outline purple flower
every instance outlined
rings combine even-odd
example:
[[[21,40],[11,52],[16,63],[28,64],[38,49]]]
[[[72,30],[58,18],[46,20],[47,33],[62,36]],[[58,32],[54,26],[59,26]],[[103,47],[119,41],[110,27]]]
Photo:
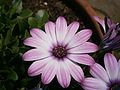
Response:
[[[41,77],[42,82],[45,84],[49,84],[53,79],[56,75],[58,82],[59,82],[61,86],[65,88],[69,86],[71,79],[71,75],[76,81],[80,82],[83,80],[84,76],[84,74],[81,68],[75,63],[78,63],[88,65],[92,65],[95,63],[92,57],[87,54],[87,53],[91,53],[97,51],[98,49],[98,47],[94,44],[90,42],[87,42],[91,35],[92,35],[92,31],[88,29],[82,30],[81,31],[77,33],[77,31],[79,27],[79,23],[77,22],[73,22],[68,26],[67,27],[67,23],[64,17],[58,17],[58,20],[57,18],[56,23],[54,23],[50,21],[45,24],[45,32],[42,30],[37,29],[35,28],[30,31],[31,37],[27,38],[24,42],[25,45],[30,46],[35,48],[26,52],[23,56],[24,61],[34,61],[30,67],[29,66],[28,72],[29,76],[34,76],[42,74]]]
[[[91,75],[95,78],[90,77],[92,78],[87,78],[83,81],[82,86],[85,90],[120,90],[120,61],[119,59],[118,63],[116,59],[112,54],[108,53],[106,55],[105,53],[104,59],[105,69],[100,65],[96,63],[92,66],[91,67],[90,71]]]
[[[97,22],[101,25],[104,31],[102,32],[105,33],[104,37],[102,41],[101,47],[103,48],[101,49],[104,49],[108,51],[111,50],[115,50],[120,48],[120,24],[118,23],[116,24],[112,22],[109,18],[105,17],[105,19],[103,20],[95,16],[96,17],[94,17]]]

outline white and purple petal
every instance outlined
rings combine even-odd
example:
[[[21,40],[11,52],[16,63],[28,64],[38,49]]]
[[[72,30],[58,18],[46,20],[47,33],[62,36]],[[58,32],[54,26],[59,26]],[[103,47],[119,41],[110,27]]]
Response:
[[[110,81],[115,82],[113,81],[117,80],[118,70],[118,63],[115,57],[116,56],[111,55],[113,54],[107,53],[106,53],[104,57],[104,62],[106,70],[110,79]]]
[[[49,60],[49,58],[47,59],[41,60],[33,62],[29,68],[28,71],[28,75],[31,76],[36,76],[41,74],[43,70],[43,69],[47,64]]]
[[[72,22],[68,27],[67,29],[68,31],[64,40],[64,43],[65,45],[68,44],[76,33],[79,27],[79,23],[77,22]]]
[[[108,75],[104,68],[99,64],[95,63],[94,65],[90,67],[90,72],[92,76],[98,79],[100,79],[105,82],[108,83],[110,82],[109,79]]]
[[[56,31],[57,41],[61,44],[63,41],[67,33],[67,23],[65,19],[65,18],[60,16],[60,17],[57,18],[56,23]]]
[[[84,42],[84,43],[80,45],[69,49],[69,53],[79,53],[80,54],[85,53],[89,53],[96,52],[98,50],[98,46],[90,42]]]
[[[41,77],[42,81],[44,84],[48,84],[52,81],[55,76],[57,72],[58,61],[57,60],[53,60],[56,58],[51,58],[50,57],[49,62],[46,66],[44,66]]]
[[[86,78],[82,83],[82,87],[86,90],[108,90],[108,88],[106,84],[106,82],[105,84],[102,80],[94,78]]]
[[[82,68],[79,66],[70,61],[71,60],[66,60],[65,62],[67,65],[69,69],[69,71],[71,75],[76,81],[81,82],[82,82],[84,78],[84,74]]]
[[[71,40],[68,45],[68,48],[70,48],[78,46],[86,42],[87,41],[88,41],[92,34],[92,31],[88,29],[84,29],[86,30],[82,30],[80,31],[76,34],[74,36]]]
[[[58,81],[63,88],[67,88],[70,84],[71,78],[70,74],[69,69],[66,64],[65,61],[59,61],[58,66],[58,70],[56,75],[58,80]]]
[[[42,50],[36,49],[32,49],[30,50],[25,53],[24,53],[22,57],[23,57],[24,61],[31,61],[43,59],[48,57],[52,55],[50,53],[46,51],[46,52]]]
[[[86,54],[69,54],[68,57],[69,59],[80,64],[89,65],[90,66],[94,64],[96,62],[94,60],[90,55]]]
[[[117,78],[118,78],[119,83],[120,81],[120,59],[118,62],[118,69],[119,69]]]
[[[30,33],[32,37],[36,39],[43,40],[43,41],[49,43],[47,44],[51,44],[51,40],[50,39],[44,31],[36,28],[32,28],[34,29],[30,30]]]
[[[55,28],[56,28],[55,23],[54,23],[50,21],[46,23],[45,26],[45,31],[49,38],[51,38],[53,44],[57,44],[57,40]]]

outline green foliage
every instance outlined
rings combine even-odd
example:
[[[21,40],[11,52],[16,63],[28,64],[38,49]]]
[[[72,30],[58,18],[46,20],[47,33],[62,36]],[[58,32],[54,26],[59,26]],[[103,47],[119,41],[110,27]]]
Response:
[[[22,59],[22,54],[26,51],[26,47],[23,44],[23,40],[29,36],[29,32],[30,28],[34,28],[34,27],[38,28],[42,28],[49,17],[46,11],[42,10],[39,10],[35,15],[31,10],[27,9],[24,9],[22,5],[22,0],[1,0],[0,3],[0,90],[25,90],[26,88],[30,89],[29,88],[35,87],[38,82],[36,83],[34,79],[35,78],[32,78],[28,77],[27,73],[28,65]],[[32,85],[29,84],[31,83]]]
[[[34,17],[29,17],[28,20],[29,25],[33,28],[34,27],[43,28],[43,27],[46,22],[47,21],[48,21],[49,16],[47,12],[44,10],[39,10],[35,15]]]

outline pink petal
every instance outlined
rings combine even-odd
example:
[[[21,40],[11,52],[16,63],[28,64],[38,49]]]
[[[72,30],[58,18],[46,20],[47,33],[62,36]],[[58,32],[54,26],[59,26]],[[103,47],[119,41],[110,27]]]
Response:
[[[58,19],[56,21],[56,29],[57,41],[61,43],[62,43],[66,35],[67,31],[67,23],[64,17],[58,17]]]
[[[116,59],[112,54],[108,53],[106,54],[105,54],[104,58],[104,62],[106,70],[111,81],[115,81],[117,79],[118,71],[118,64]]]
[[[52,22],[50,21],[46,23],[45,26],[45,30],[49,38],[50,37],[55,45],[57,43],[56,39],[55,28],[55,24]]]
[[[28,46],[29,46],[42,49],[43,47],[45,51],[46,50],[50,49],[51,46],[53,46],[49,44],[42,40],[38,38],[35,38],[31,37],[26,39],[25,39],[23,43]]]
[[[82,68],[79,66],[75,64],[69,60],[66,60],[66,63],[69,69],[69,71],[71,75],[76,81],[81,82],[82,82],[84,78],[84,74]]]
[[[101,24],[103,28],[105,33],[106,33],[105,24],[104,20],[99,18],[100,17],[94,16],[94,18],[97,22]]]
[[[37,39],[38,38],[50,44],[51,44],[51,40],[50,39],[44,31],[36,28],[32,28],[34,29],[30,30],[30,33],[33,38]]]
[[[107,83],[111,82],[109,80],[109,78],[106,71],[105,70],[100,64],[95,63],[92,67],[91,65],[90,71],[91,75],[96,78],[100,79]]]
[[[43,69],[49,61],[49,58],[46,59],[37,61],[36,61],[32,63],[28,70],[28,75],[31,76],[35,76],[41,74]]]
[[[32,61],[42,59],[47,57],[51,55],[49,54],[51,53],[47,52],[37,49],[32,49],[30,50],[25,53],[24,53],[23,57],[24,61]]]
[[[49,60],[49,62],[44,68],[42,72],[42,76],[40,77],[42,77],[42,81],[44,84],[48,84],[52,81],[55,76],[56,72],[57,72],[58,62],[57,60],[54,60],[54,58],[51,58],[51,60]]]
[[[89,66],[94,64],[95,62],[93,58],[87,54],[69,54],[68,57],[69,59],[80,64],[89,65]]]
[[[106,84],[107,83],[105,83],[99,79],[93,78],[87,78],[83,81],[82,86],[85,90],[108,90],[108,88]]]
[[[68,27],[68,31],[64,40],[64,44],[66,44],[70,42],[70,41],[73,37],[77,31],[79,27],[79,22],[72,22]]]
[[[86,30],[82,30],[80,31],[76,34],[75,35],[70,42],[69,41],[68,47],[73,48],[71,47],[75,47],[84,43],[91,37],[92,33],[92,31],[88,29],[84,29]]]
[[[79,54],[84,53],[89,53],[96,52],[98,50],[98,46],[90,42],[87,42],[83,43],[83,44],[73,48],[69,49],[69,52],[72,53],[81,53]]]
[[[120,61],[119,59],[118,64],[119,69],[118,74],[118,81],[120,81]]]
[[[63,88],[67,88],[70,84],[71,79],[69,69],[65,63],[65,61],[59,61],[58,65],[58,69],[57,76],[58,81]]]

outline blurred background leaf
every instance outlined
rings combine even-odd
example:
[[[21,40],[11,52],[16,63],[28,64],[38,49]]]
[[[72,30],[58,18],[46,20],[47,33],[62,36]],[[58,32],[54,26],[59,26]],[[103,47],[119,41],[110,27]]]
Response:
[[[120,0],[88,0],[89,2],[96,11],[97,12],[99,16],[103,17],[107,15],[108,16],[115,22],[120,22],[120,17],[119,19],[120,15],[120,9],[119,11],[120,7]]]

